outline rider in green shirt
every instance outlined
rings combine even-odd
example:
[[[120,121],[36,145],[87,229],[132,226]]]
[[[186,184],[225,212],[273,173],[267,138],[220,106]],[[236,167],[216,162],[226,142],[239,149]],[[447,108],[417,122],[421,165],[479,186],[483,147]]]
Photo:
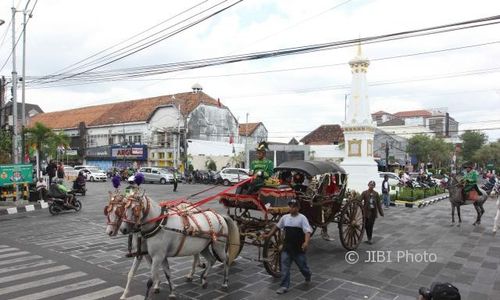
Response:
[[[273,163],[271,160],[266,159],[266,150],[268,150],[267,142],[264,141],[259,143],[258,147],[256,148],[257,154],[257,159],[252,161],[250,165],[250,174],[255,176],[248,189],[248,194],[256,193],[264,184],[265,179],[269,178],[273,174],[274,170]]]
[[[483,194],[480,191],[477,186],[478,175],[476,171],[473,168],[471,163],[467,163],[466,165],[465,163],[466,173],[463,179],[463,180],[465,184],[463,190],[463,195],[464,203],[467,199],[467,194],[473,189],[475,189],[479,196]]]

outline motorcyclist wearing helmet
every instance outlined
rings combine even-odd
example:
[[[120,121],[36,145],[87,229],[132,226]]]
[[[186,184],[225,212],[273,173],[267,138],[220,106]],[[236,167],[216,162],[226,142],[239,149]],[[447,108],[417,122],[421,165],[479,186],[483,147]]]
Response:
[[[83,171],[80,171],[75,181],[74,182],[73,189],[78,190],[82,188],[86,185],[86,179]]]
[[[64,184],[64,182],[62,178],[57,178],[51,185],[49,189],[49,193],[52,197],[62,199],[64,200],[64,206],[72,206],[72,204],[70,204],[70,201],[73,196],[72,195],[68,193],[68,189],[67,188]]]

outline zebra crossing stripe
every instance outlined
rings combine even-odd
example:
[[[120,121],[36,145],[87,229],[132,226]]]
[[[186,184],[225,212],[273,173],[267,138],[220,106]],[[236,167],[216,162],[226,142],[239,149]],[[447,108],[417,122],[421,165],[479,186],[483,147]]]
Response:
[[[25,251],[19,251],[21,252],[17,252],[5,254],[0,255],[0,259],[6,258],[9,257],[25,255],[30,254],[29,252]]]
[[[40,275],[49,274],[49,273],[61,271],[69,269],[69,267],[65,265],[61,265],[61,266],[52,267],[47,269],[28,272],[18,274],[4,277],[0,277],[0,283],[3,283],[18,280],[27,278]]]
[[[9,252],[18,250],[20,249],[16,248],[4,247],[6,248],[1,248],[0,250],[0,254],[2,252]]]
[[[98,279],[89,280],[76,283],[57,288],[31,294],[8,300],[36,300],[48,298],[74,291],[87,288],[106,283],[104,280]]]
[[[0,248],[12,248],[10,246],[6,245],[0,245]]]
[[[14,292],[23,291],[31,288],[35,288],[46,285],[60,282],[66,280],[73,279],[87,275],[86,273],[82,272],[75,272],[67,274],[61,275],[45,278],[40,280],[32,281],[20,284],[9,286],[5,288],[0,288],[0,295],[2,295]]]
[[[127,296],[126,300],[140,300],[144,299],[144,296],[138,295],[134,295],[136,296],[128,297]]]
[[[54,261],[50,260],[41,260],[43,261],[39,261],[25,264],[12,266],[10,267],[0,269],[0,274],[15,271],[21,270],[29,268],[34,268],[44,266],[55,263]]]
[[[38,255],[32,255],[34,256],[29,256],[18,258],[8,260],[4,260],[0,261],[0,266],[14,263],[25,262],[31,260],[37,259],[41,259],[42,257]]]
[[[118,293],[122,293],[124,290],[124,288],[118,286],[114,286],[106,289],[83,295],[68,299],[66,300],[95,300],[110,296]]]

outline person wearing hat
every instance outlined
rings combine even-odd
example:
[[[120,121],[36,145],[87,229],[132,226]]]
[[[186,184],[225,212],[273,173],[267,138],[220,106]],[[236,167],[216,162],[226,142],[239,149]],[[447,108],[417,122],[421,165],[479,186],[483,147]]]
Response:
[[[307,219],[303,214],[299,213],[300,206],[298,201],[296,199],[292,199],[288,202],[290,213],[281,217],[278,222],[268,234],[264,234],[263,237],[265,239],[275,234],[277,230],[284,230],[285,235],[284,240],[284,245],[281,254],[281,279],[280,288],[275,292],[282,295],[288,291],[290,284],[290,270],[292,261],[295,262],[305,279],[306,284],[311,281],[311,272],[308,266],[305,254],[311,237],[312,229]]]
[[[444,283],[436,282],[432,284],[430,289],[423,287],[419,288],[419,300],[460,300],[461,298],[458,288],[449,283]]]
[[[372,236],[375,220],[379,213],[383,217],[384,215],[379,194],[374,189],[376,185],[375,181],[371,180],[368,184],[368,189],[363,192],[360,197],[362,202],[364,212],[365,220],[365,228],[368,240],[367,241],[368,244],[372,244]]]
[[[462,202],[464,203],[466,202],[468,193],[473,189],[475,189],[478,194],[479,195],[483,195],[482,194],[477,186],[478,175],[476,171],[473,168],[473,167],[472,163],[466,163],[465,162],[464,167],[466,169],[466,173],[463,179],[465,185],[464,186],[462,194]]]
[[[259,144],[256,150],[257,159],[252,161],[250,165],[250,174],[254,176],[253,180],[249,185],[247,193],[250,194],[256,193],[264,184],[265,179],[269,178],[273,173],[273,161],[266,159],[266,150],[268,150],[267,142],[263,141],[259,143]]]

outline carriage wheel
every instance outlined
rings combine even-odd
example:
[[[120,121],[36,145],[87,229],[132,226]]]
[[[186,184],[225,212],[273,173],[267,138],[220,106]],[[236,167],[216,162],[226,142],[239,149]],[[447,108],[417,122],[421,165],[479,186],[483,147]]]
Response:
[[[279,278],[281,274],[281,252],[283,245],[283,237],[279,229],[275,234],[266,239],[265,240],[263,246],[263,252],[264,266],[267,272],[275,278]]]
[[[350,200],[346,204],[342,209],[340,213],[338,227],[339,225],[339,233],[342,245],[345,249],[350,250],[354,250],[358,247],[362,240],[364,233],[364,218],[362,206],[361,202]]]

